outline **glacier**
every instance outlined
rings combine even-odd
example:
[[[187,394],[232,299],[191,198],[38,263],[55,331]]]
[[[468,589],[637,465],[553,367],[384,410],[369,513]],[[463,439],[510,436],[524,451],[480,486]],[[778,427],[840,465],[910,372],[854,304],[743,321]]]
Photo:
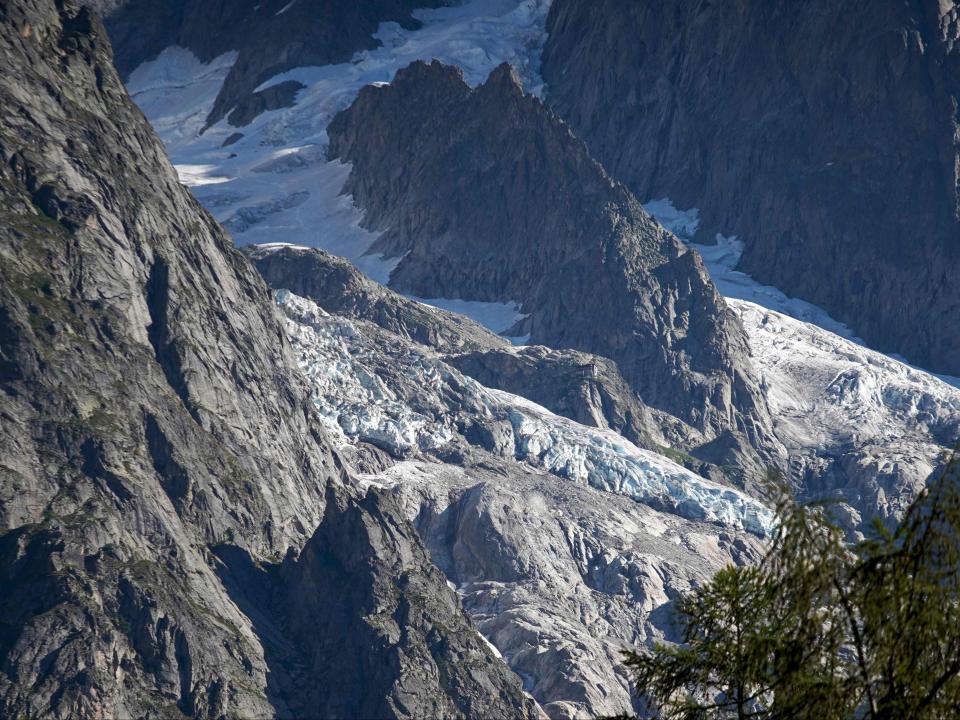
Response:
[[[239,244],[280,244],[319,247],[348,259],[371,278],[386,285],[397,260],[366,254],[379,235],[362,226],[363,214],[341,190],[351,167],[326,160],[326,126],[334,114],[349,104],[364,84],[389,82],[396,70],[416,59],[436,58],[463,68],[466,80],[475,85],[504,60],[517,66],[528,90],[542,95],[539,63],[550,0],[471,0],[452,7],[417,11],[422,28],[409,31],[387,22],[378,29],[379,48],[359,53],[349,63],[291,70],[262,83],[260,89],[291,79],[304,84],[293,107],[263,113],[247,127],[237,129],[222,121],[202,133],[203,122],[236,55],[228,53],[204,65],[183,48],[166,48],[156,60],[141,65],[128,79],[128,89],[161,136],[182,177],[204,205],[233,231]],[[691,243],[700,219],[697,209],[678,210],[668,197],[645,202],[647,211],[701,254],[715,284],[744,323],[756,365],[761,372],[779,433],[784,435],[803,472],[825,454],[851,464],[872,463],[862,471],[890,472],[913,486],[934,470],[956,427],[956,390],[889,357],[871,354],[851,330],[818,307],[761,284],[736,269],[743,246],[736,238],[718,235],[713,246]],[[356,432],[407,453],[444,442],[445,436],[431,436],[443,427],[427,419],[399,422],[402,402],[382,402],[374,419],[355,412]],[[515,304],[471,302],[447,298],[415,298],[421,302],[465,314],[496,332],[504,332],[522,317]],[[579,462],[567,458],[561,464],[573,473]],[[223,148],[224,141],[238,131],[243,137]],[[958,378],[941,378],[959,388]],[[928,422],[926,407],[936,408]],[[519,345],[528,339],[508,338]],[[553,462],[549,452],[540,461]]]
[[[706,480],[656,453],[637,447],[615,432],[583,426],[516,395],[487,388],[456,371],[426,349],[409,343],[387,344],[371,326],[330,315],[309,300],[280,289],[275,295],[288,320],[288,330],[300,368],[311,385],[313,401],[328,428],[345,443],[367,442],[385,449],[398,458],[434,452],[449,444],[465,422],[480,419],[501,430],[509,426],[513,458],[604,492],[619,494],[688,519],[716,523],[764,536],[773,528],[773,514],[763,504],[737,490]]]
[[[855,508],[872,507],[883,522],[894,522],[933,474],[937,473],[960,439],[960,378],[930,374],[899,359],[873,350],[849,328],[812,303],[790,296],[735,269],[744,248],[740,240],[717,234],[713,246],[691,242],[700,222],[698,209],[678,210],[667,197],[645,202],[645,210],[703,256],[705,266],[728,306],[739,316],[747,335],[754,367],[758,370],[777,434],[790,453],[790,474],[794,477],[814,476],[821,479],[807,490],[810,496],[844,502],[848,528],[856,535],[870,522]]]
[[[727,303],[738,315],[747,331],[755,364],[762,374],[768,389],[768,400],[781,425],[797,443],[815,446],[867,437],[879,442],[892,443],[912,432],[921,432],[930,437],[941,437],[945,444],[951,436],[956,437],[960,413],[960,390],[932,375],[809,323],[745,300],[731,299]]]

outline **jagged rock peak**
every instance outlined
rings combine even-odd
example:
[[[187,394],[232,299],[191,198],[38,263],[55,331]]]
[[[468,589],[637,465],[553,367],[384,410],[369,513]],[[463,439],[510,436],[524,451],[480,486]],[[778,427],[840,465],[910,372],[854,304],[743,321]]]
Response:
[[[522,81],[519,74],[513,66],[508,63],[500,63],[490,74],[483,86],[489,88],[498,87],[509,92],[517,94],[522,94],[523,90]]]
[[[645,402],[678,416],[712,438],[729,431],[747,439],[771,460],[779,453],[757,380],[752,373],[744,332],[710,281],[699,257],[653,221],[626,187],[612,181],[565,124],[535,97],[522,94],[511,70],[500,66],[481,87],[470,89],[458,71],[439,64],[418,62],[398,72],[391,85],[364,88],[354,103],[331,121],[329,156],[353,164],[344,189],[365,212],[364,225],[383,233],[370,251],[401,258],[390,278],[390,286],[419,296],[520,303],[528,317],[509,332],[552,347],[572,348],[611,358]]]

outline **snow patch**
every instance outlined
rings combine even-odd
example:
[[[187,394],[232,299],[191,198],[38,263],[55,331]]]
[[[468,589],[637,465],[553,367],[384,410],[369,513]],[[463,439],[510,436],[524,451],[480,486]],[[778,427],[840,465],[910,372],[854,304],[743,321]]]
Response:
[[[693,208],[684,211],[678,210],[668,198],[662,198],[658,200],[652,200],[643,204],[644,209],[651,215],[664,227],[679,237],[688,240],[694,236],[699,226],[699,209]]]
[[[735,269],[743,252],[743,243],[734,236],[715,235],[715,245],[706,245],[690,242],[700,222],[698,209],[678,210],[668,198],[644,203],[644,208],[662,225],[682,239],[692,248],[698,251],[716,287],[725,298],[745,300],[806,322],[815,324],[840,336],[863,344],[849,327],[835,320],[825,311],[812,303],[788,296],[773,286],[763,285],[744,273]]]
[[[127,83],[128,90],[159,134],[182,179],[220,222],[227,224],[238,244],[269,244],[281,238],[289,244],[320,248],[351,261],[360,271],[384,285],[400,259],[367,254],[379,234],[362,228],[362,213],[342,191],[350,166],[326,160],[327,126],[335,114],[349,105],[363,85],[388,83],[399,69],[416,60],[437,60],[462,67],[466,81],[477,86],[499,63],[508,62],[516,67],[529,93],[541,94],[543,85],[539,67],[550,0],[473,0],[450,7],[414,11],[422,28],[408,31],[396,23],[382,23],[375,36],[383,46],[358,53],[350,62],[320,67],[299,67],[270,78],[258,90],[292,79],[305,84],[294,106],[262,114],[241,130],[244,137],[225,148],[221,144],[237,130],[224,119],[200,134],[236,53],[226,54],[205,65],[184,48],[172,47],[136,69]],[[422,302],[462,313],[499,332],[523,317],[512,303],[477,303],[433,298]]]
[[[472,301],[457,299],[434,298],[426,299],[414,296],[406,296],[411,299],[425,305],[466,316],[498,334],[507,330],[530,315],[522,312],[518,303],[514,302],[507,303]]]
[[[217,169],[215,165],[198,165],[183,164],[174,166],[181,183],[189,187],[195,187],[207,185],[214,185],[229,182],[231,178],[215,174]]]
[[[129,76],[126,86],[131,97],[142,110],[170,151],[171,145],[188,144],[198,137],[213,106],[216,96],[237,56],[237,52],[228,52],[204,64],[190,51],[182,47],[172,46],[163,50],[155,59],[141,64]],[[189,155],[174,157],[174,163],[192,163]]]

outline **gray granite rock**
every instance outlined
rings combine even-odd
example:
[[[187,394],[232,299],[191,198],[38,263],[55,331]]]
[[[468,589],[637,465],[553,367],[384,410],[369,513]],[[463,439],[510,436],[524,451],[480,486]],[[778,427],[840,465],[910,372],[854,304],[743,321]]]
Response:
[[[623,435],[636,445],[650,449],[662,448],[666,443],[656,419],[625,381],[614,363],[606,358],[570,350],[555,350],[542,346],[529,346],[520,348],[491,349],[447,357],[447,363],[486,386],[507,391],[527,398],[558,414],[588,426],[609,428]]]
[[[470,624],[411,529],[391,508],[356,488],[350,472],[332,448],[306,393],[268,288],[228,237],[182,186],[154,134],[127,96],[111,65],[106,33],[94,15],[69,1],[13,0],[0,6],[0,270],[0,715],[7,717],[303,717],[313,711],[304,704],[326,679],[316,674],[332,657],[347,669],[376,661],[377,647],[310,636],[296,604],[327,597],[329,626],[364,629],[360,608],[395,603],[394,629],[406,634],[401,659],[379,669],[377,688],[328,687],[343,709],[382,702],[387,716],[407,717],[429,707],[446,716],[535,716],[538,711],[512,673],[466,629]],[[314,558],[365,558],[364,572],[351,572],[322,596],[305,599],[297,593],[324,576]],[[345,537],[329,529],[362,528],[387,541],[352,544],[361,534]],[[404,677],[405,669],[432,660],[446,670]],[[284,602],[261,602],[272,586]],[[341,592],[358,602],[336,605]]]
[[[955,270],[960,254],[960,123],[956,111],[960,90],[960,7],[954,0],[880,1],[867,3],[797,2],[790,0],[705,3],[700,1],[556,0],[551,7],[543,66],[549,101],[610,172],[644,200],[670,197],[679,208],[699,207],[701,240],[711,242],[717,232],[738,237],[746,245],[740,268],[761,281],[822,306],[879,350],[898,352],[925,368],[960,375],[960,292]]]

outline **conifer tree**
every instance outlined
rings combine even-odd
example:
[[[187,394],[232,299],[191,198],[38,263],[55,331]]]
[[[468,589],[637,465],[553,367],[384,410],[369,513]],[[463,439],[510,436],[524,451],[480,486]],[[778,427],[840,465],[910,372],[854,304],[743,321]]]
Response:
[[[960,474],[956,457],[947,462],[945,471],[920,494],[893,532],[877,523],[872,538],[851,546],[838,526],[830,521],[829,504],[799,504],[778,480],[770,479],[778,523],[765,558],[757,567],[727,567],[675,604],[683,641],[628,653],[626,663],[633,670],[639,695],[665,720],[777,719],[804,720],[935,720],[960,717]]]

